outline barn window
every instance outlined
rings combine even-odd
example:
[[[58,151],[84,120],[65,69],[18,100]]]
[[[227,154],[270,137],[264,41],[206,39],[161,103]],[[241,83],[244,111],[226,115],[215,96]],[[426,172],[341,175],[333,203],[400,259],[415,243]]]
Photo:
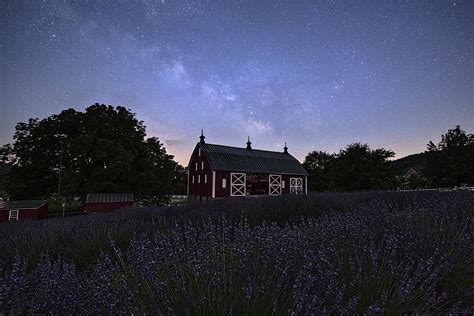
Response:
[[[204,183],[207,183],[207,174],[205,174],[204,177]]]
[[[10,210],[9,213],[9,221],[18,220],[19,214],[19,210]]]
[[[282,180],[282,188],[285,188],[285,182],[286,181]]]
[[[198,151],[198,156],[201,156],[201,148],[199,148]]]
[[[222,188],[226,188],[226,179],[222,179]]]
[[[204,161],[202,161],[201,165],[201,169],[204,170]]]
[[[195,165],[195,169],[197,172],[198,168],[198,164],[196,161]]]
[[[198,183],[200,183],[200,175],[198,175]]]
[[[192,183],[195,183],[195,176],[193,174],[192,179]]]
[[[290,178],[290,193],[295,194],[302,194],[302,179],[300,178]]]

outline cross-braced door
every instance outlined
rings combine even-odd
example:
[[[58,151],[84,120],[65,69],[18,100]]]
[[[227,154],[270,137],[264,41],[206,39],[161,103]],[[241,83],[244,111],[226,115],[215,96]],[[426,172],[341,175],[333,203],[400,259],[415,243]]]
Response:
[[[290,178],[290,193],[293,194],[302,194],[302,178]]]
[[[272,195],[281,195],[281,175],[269,175],[269,194]]]
[[[231,173],[231,196],[245,196],[246,192],[246,174],[244,173]]]

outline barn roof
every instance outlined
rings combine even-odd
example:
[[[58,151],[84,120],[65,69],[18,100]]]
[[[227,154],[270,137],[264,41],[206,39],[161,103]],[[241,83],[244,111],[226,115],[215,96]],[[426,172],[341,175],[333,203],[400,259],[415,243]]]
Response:
[[[30,209],[37,209],[47,203],[47,200],[19,200],[17,201],[0,201],[0,210]]]
[[[198,143],[198,145],[204,153],[210,164],[212,170],[219,171],[253,172],[258,173],[271,173],[297,175],[306,175],[308,174],[297,159],[288,153],[253,149],[249,150],[245,148],[227,146],[204,143]]]
[[[104,194],[88,194],[86,199],[86,203],[121,203],[132,202],[134,201],[133,194],[131,193],[106,193]]]

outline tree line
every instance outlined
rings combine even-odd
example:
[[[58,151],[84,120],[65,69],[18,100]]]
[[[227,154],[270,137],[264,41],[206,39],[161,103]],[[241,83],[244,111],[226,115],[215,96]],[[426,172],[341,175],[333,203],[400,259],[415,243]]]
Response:
[[[465,133],[458,124],[454,129],[449,129],[447,133],[441,136],[441,140],[435,145],[431,140],[427,146],[427,151],[423,153],[425,162],[418,175],[413,175],[407,179],[403,179],[404,168],[399,168],[390,158],[394,157],[394,152],[383,148],[371,149],[368,144],[357,143],[351,144],[336,153],[331,154],[324,151],[313,151],[306,156],[303,164],[308,173],[308,186],[311,191],[355,191],[395,189],[405,186],[412,188],[448,187],[467,185],[474,185],[474,135]]]
[[[0,194],[15,199],[43,199],[63,196],[84,198],[89,193],[133,192],[136,198],[146,204],[162,204],[170,194],[186,194],[186,169],[178,164],[156,137],[146,137],[146,127],[129,109],[96,103],[82,111],[69,109],[43,119],[31,119],[16,125],[12,143],[0,147],[0,160],[8,164],[8,173],[0,173]],[[401,184],[400,172],[389,159],[395,156],[393,151],[382,148],[372,149],[367,144],[353,143],[333,154],[322,151],[312,151],[305,157],[304,166],[309,174],[308,181],[309,191],[359,191],[398,188]],[[427,150],[427,162],[422,175],[411,181],[418,185],[439,187],[465,184],[474,185],[474,136],[456,127],[443,135],[439,144],[429,142]]]
[[[5,181],[6,190],[12,198],[22,199],[48,198],[54,196],[84,197],[89,193],[134,192],[137,199],[153,204],[160,203],[168,195],[177,192],[184,193],[185,189],[183,180],[185,171],[168,153],[158,138],[153,137],[147,138],[145,125],[129,109],[96,103],[82,111],[68,109],[44,119],[31,119],[26,123],[17,123],[12,144],[3,145],[0,150],[0,159],[12,165]]]

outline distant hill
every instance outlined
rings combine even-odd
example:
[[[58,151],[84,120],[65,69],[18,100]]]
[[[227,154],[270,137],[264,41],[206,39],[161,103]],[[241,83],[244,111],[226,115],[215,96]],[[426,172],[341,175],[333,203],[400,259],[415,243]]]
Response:
[[[401,175],[405,174],[410,168],[414,170],[419,174],[423,174],[423,170],[426,166],[427,162],[429,156],[439,154],[436,152],[425,152],[421,153],[414,154],[392,161],[393,166],[396,168],[397,172]]]

